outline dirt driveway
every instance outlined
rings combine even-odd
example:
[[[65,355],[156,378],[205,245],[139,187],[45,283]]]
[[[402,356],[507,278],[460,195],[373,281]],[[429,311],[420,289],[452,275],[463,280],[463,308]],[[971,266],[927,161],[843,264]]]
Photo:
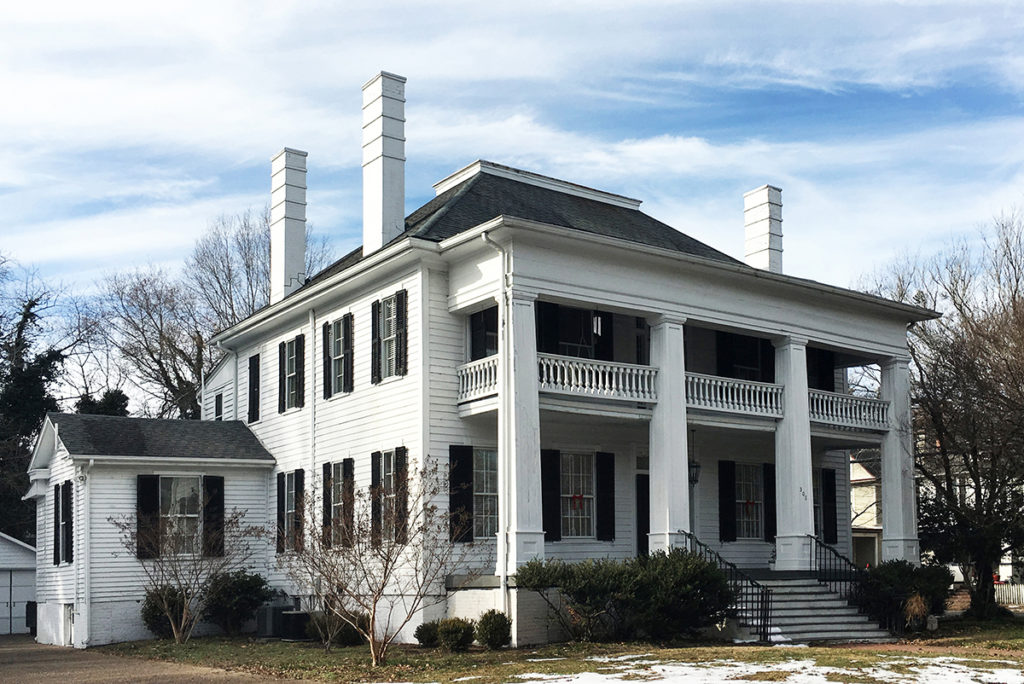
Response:
[[[29,635],[0,636],[0,682],[20,683],[67,682],[84,683],[93,682],[116,683],[253,682],[269,682],[278,680],[263,678],[247,673],[238,673],[212,668],[120,657],[92,651],[36,644]]]

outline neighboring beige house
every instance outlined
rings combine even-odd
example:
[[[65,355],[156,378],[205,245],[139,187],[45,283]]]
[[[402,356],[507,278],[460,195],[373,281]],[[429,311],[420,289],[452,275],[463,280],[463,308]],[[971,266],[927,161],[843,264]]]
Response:
[[[881,495],[881,468],[878,450],[856,450],[851,453],[850,465],[852,552],[852,560],[859,567],[873,567],[878,564],[881,554],[882,526]]]

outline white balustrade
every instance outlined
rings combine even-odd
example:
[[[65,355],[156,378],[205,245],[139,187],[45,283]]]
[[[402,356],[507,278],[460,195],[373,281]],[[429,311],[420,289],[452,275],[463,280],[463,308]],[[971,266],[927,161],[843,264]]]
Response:
[[[539,353],[538,358],[539,380],[540,391],[544,392],[641,402],[653,402],[657,400],[655,386],[657,369],[648,366],[602,361]]]
[[[686,373],[686,399],[688,407],[708,410],[759,416],[778,417],[782,415],[782,398],[783,386],[774,384],[741,380],[730,378],[692,373]]]
[[[458,389],[458,402],[464,402],[497,394],[498,388],[498,355],[493,355],[457,367]]]
[[[884,430],[889,428],[889,401],[812,389],[808,391],[810,421],[854,428]]]

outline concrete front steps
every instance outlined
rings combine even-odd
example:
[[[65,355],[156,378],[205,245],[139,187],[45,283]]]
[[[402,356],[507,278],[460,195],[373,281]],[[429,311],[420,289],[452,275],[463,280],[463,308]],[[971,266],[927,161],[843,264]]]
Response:
[[[877,623],[848,604],[845,599],[831,591],[812,577],[757,578],[758,582],[772,590],[772,613],[769,640],[774,643],[825,641],[861,641],[882,642],[894,640],[888,631],[878,627]],[[740,615],[741,622],[747,616]]]

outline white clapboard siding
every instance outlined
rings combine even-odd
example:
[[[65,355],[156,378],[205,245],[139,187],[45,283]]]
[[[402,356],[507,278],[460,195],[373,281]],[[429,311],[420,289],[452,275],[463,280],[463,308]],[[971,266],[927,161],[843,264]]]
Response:
[[[44,499],[37,503],[37,584],[39,588],[36,601],[46,602],[70,603],[74,601],[77,577],[77,565],[79,561],[81,530],[79,525],[81,505],[81,487],[76,481],[73,462],[62,449],[55,457],[50,467],[50,479]],[[72,497],[73,508],[74,558],[74,563],[62,563],[58,566],[53,565],[53,509],[54,503],[53,486],[68,480],[74,482]]]

